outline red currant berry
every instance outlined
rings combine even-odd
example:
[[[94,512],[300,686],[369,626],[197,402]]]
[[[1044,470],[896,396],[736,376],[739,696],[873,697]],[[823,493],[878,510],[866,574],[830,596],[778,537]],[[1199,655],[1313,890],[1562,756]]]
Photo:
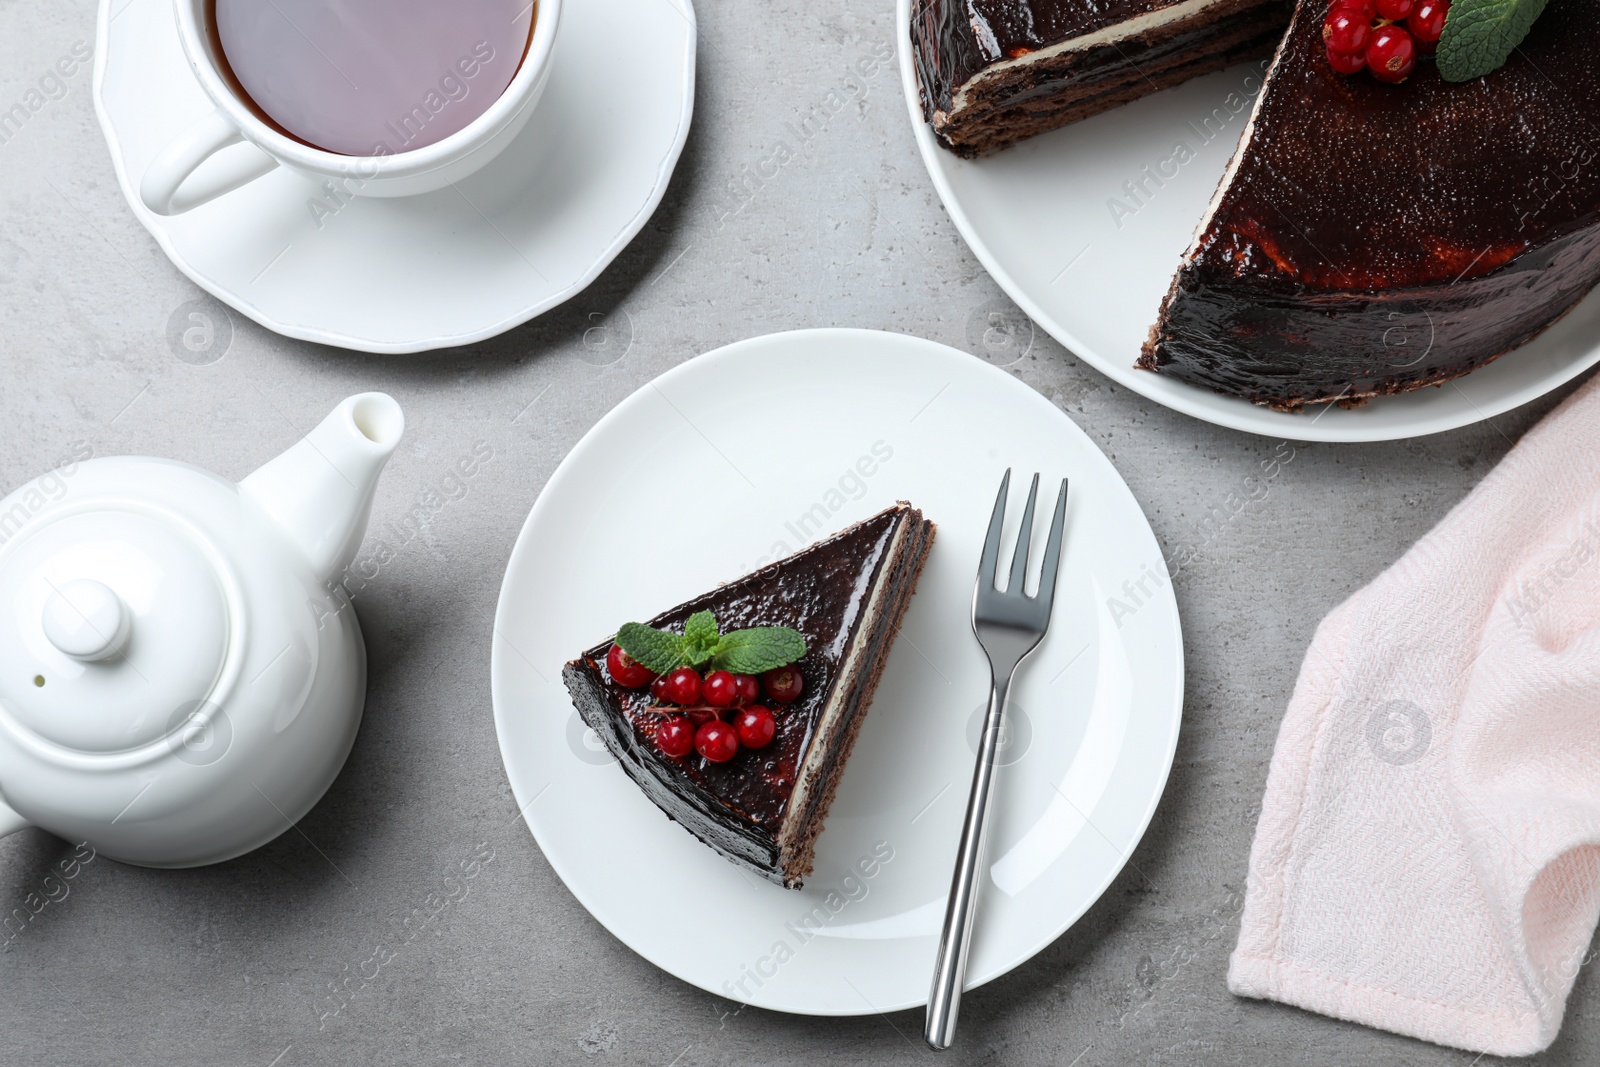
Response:
[[[675,715],[664,720],[657,729],[656,742],[659,749],[669,757],[677,758],[685,756],[694,748],[696,733],[695,728],[685,716]]]
[[[1399,25],[1383,26],[1375,32],[1367,48],[1366,59],[1367,65],[1373,76],[1384,82],[1397,83],[1406,79],[1415,68],[1417,55],[1415,43],[1409,33]]]
[[[747,748],[758,749],[766,746],[775,737],[776,723],[772,712],[764,706],[752,705],[740,709],[734,716],[734,723],[740,743]]]
[[[1366,56],[1364,51],[1351,54],[1338,53],[1330,51],[1328,57],[1329,65],[1339,74],[1355,74],[1366,68]]]
[[[1378,17],[1394,21],[1400,21],[1406,19],[1411,13],[1415,4],[1415,0],[1376,0],[1375,10]]]
[[[726,670],[716,670],[706,676],[702,689],[702,700],[711,707],[722,708],[732,707],[737,702],[738,690],[734,675]]]
[[[1371,33],[1370,21],[1354,10],[1337,8],[1329,12],[1324,21],[1322,31],[1324,43],[1329,52],[1347,55],[1364,51]]]
[[[1376,0],[1335,0],[1330,10],[1345,9],[1357,14],[1357,16],[1369,22],[1375,17],[1376,7]]]
[[[799,698],[804,688],[803,678],[797,667],[789,665],[766,672],[763,677],[764,687],[768,698],[778,703],[790,703]]]
[[[607,670],[612,680],[624,688],[631,689],[641,688],[649,684],[655,679],[656,675],[624,652],[619,645],[613,644],[607,654]]]
[[[1441,35],[1449,9],[1449,0],[1419,0],[1405,23],[1423,54],[1433,54]]]
[[[652,700],[658,704],[666,703],[665,691],[666,683],[666,676],[662,675],[655,678],[650,684],[649,690]]]
[[[736,684],[738,696],[736,703],[741,706],[752,703],[760,698],[761,692],[761,683],[755,676],[746,674],[735,674],[734,679]]]
[[[663,695],[667,701],[684,706],[698,704],[702,696],[702,681],[700,675],[691,667],[679,667],[666,675],[666,682],[663,688]]]
[[[740,747],[738,731],[729,724],[716,720],[701,726],[695,736],[694,743],[699,753],[708,760],[715,763],[724,763],[734,758]]]

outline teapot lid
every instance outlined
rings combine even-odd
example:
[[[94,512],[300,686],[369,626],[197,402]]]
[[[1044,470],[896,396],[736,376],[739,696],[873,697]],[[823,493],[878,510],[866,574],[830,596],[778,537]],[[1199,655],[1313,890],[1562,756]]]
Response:
[[[138,750],[169,736],[183,738],[185,725],[219,701],[231,645],[241,638],[226,589],[235,587],[223,557],[197,528],[165,510],[135,502],[101,500],[36,515],[8,540],[0,527],[0,717],[54,746],[92,755]]]

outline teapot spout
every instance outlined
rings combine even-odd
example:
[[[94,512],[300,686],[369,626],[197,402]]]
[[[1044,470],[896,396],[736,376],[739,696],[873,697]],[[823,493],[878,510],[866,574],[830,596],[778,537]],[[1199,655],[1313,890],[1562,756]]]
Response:
[[[253,502],[299,546],[321,581],[336,582],[352,561],[366,532],[378,478],[402,436],[405,420],[399,404],[387,394],[372,392],[347,398],[300,442],[247,477],[240,485],[241,494]]]

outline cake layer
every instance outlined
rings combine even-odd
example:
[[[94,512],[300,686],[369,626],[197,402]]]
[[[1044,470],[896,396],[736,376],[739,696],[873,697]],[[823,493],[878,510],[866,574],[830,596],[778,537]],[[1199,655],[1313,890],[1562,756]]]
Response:
[[[897,541],[877,581],[883,585],[882,595],[871,597],[858,634],[837,682],[836,714],[828,717],[813,743],[812,752],[791,799],[791,813],[779,835],[779,865],[786,885],[798,886],[812,872],[816,839],[821,831],[845,767],[920,576],[935,535],[935,525],[922,519],[921,512],[911,511],[897,533]]]
[[[1012,0],[984,3],[955,0],[925,0],[914,8],[911,33],[924,113],[942,144],[963,156],[977,156],[1238,61],[1270,54],[1288,18],[1283,0],[1184,0],[1172,2],[1126,0],[1093,6],[1064,0]]]
[[[809,869],[811,847],[855,735],[932,538],[933,529],[915,509],[903,503],[796,554],[657,616],[648,625],[677,631],[695,611],[711,610],[724,631],[755,626],[788,626],[802,632],[808,652],[797,664],[807,684],[799,700],[777,709],[777,733],[763,749],[742,751],[730,762],[717,765],[694,754],[680,759],[664,756],[653,740],[661,718],[645,710],[654,703],[646,690],[627,690],[611,682],[605,667],[607,641],[567,665],[562,675],[581,717],[599,735],[625,771],[667,815],[724,856],[778,883],[795,886]]]
[[[1240,146],[1174,280],[1138,366],[1284,410],[1335,400],[1345,404],[1443,382],[1477,368],[1544,329],[1600,281],[1600,23],[1580,0],[1554,0],[1504,67],[1472,83],[1446,84],[1428,62],[1399,86],[1335,73],[1327,63],[1321,41],[1322,2],[1302,4],[1268,76]]]

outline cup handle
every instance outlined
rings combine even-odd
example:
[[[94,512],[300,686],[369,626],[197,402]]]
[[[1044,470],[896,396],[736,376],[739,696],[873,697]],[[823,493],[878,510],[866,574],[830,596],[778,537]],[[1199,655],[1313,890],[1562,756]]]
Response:
[[[140,197],[146,207],[157,215],[166,216],[184,213],[245,185],[278,167],[277,161],[258,148],[238,161],[228,160],[228,166],[210,168],[215,172],[184,186],[199,167],[221,150],[244,140],[243,135],[221,109],[217,109],[193,125],[169,144],[148,167],[140,185]]]

